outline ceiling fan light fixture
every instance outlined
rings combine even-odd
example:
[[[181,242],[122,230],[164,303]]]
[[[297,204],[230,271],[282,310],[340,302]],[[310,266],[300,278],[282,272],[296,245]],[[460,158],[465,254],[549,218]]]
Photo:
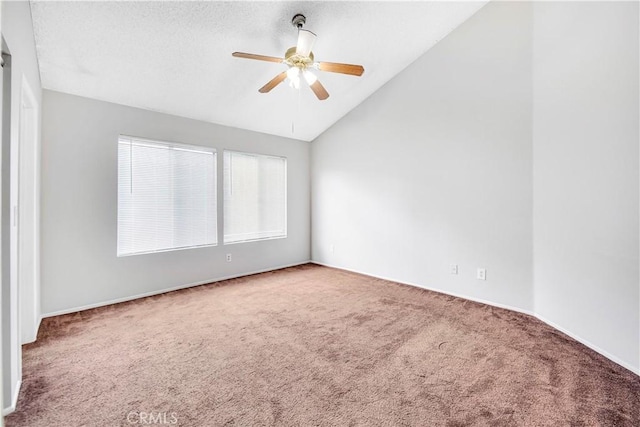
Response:
[[[296,54],[301,56],[308,57],[311,51],[317,36],[313,32],[299,28],[298,33],[298,39],[296,49]]]
[[[310,86],[314,84],[317,80],[318,79],[316,75],[307,70],[304,70],[303,75],[306,81]]]
[[[286,73],[289,80],[290,86],[299,89],[300,85],[300,70],[299,68],[294,66],[289,68]]]
[[[261,93],[267,93],[287,79],[289,86],[296,89],[300,89],[300,81],[303,76],[310,88],[319,100],[327,100],[329,94],[316,75],[310,69],[326,72],[344,74],[355,76],[361,76],[364,71],[364,67],[360,65],[328,62],[316,62],[312,50],[317,34],[302,28],[306,21],[305,15],[295,14],[291,23],[298,31],[298,37],[297,44],[286,51],[283,58],[240,52],[232,52],[234,57],[279,63],[285,65],[289,69],[280,73],[257,91]]]

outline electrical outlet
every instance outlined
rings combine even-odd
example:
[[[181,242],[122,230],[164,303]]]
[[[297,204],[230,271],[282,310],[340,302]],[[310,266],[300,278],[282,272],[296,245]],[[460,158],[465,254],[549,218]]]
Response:
[[[456,264],[451,264],[450,267],[450,274],[453,275],[457,275],[458,273],[458,265]]]
[[[477,279],[480,280],[486,280],[486,269],[484,268],[478,268],[477,271]]]
[[[333,254],[335,250],[335,247],[332,243],[331,245],[330,243],[329,248],[330,253],[332,253]]]
[[[232,254],[228,253],[227,255],[226,253],[226,260],[227,262],[231,262],[232,260]]]

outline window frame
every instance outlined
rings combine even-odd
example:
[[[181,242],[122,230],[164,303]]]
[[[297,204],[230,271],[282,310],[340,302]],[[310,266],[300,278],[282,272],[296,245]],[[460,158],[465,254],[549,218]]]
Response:
[[[247,243],[251,243],[271,240],[288,239],[288,202],[289,197],[288,174],[288,159],[286,156],[271,154],[267,154],[241,150],[224,148],[222,152],[221,160],[222,164],[222,181],[221,185],[222,189],[222,225],[221,230],[223,246]],[[226,185],[225,162],[225,152],[234,153],[257,157],[273,158],[275,159],[284,160],[284,194],[285,198],[284,203],[284,234],[282,235],[226,242],[225,238],[226,214]]]
[[[218,200],[218,189],[219,181],[218,176],[219,170],[218,150],[213,147],[167,141],[143,137],[134,136],[126,134],[119,134],[117,140],[117,152],[116,173],[117,177],[116,188],[116,254],[117,258],[140,255],[178,251],[218,246],[220,241],[219,236],[220,231],[218,214],[220,207]],[[180,246],[160,249],[121,253],[120,250],[120,234],[121,230],[120,221],[120,199],[119,195],[120,189],[120,144],[128,144],[123,139],[129,139],[131,146],[137,142],[142,145],[147,144],[151,147],[156,146],[161,149],[173,149],[212,154],[213,176],[213,199],[215,207],[214,212],[215,229],[213,234],[216,242],[196,245]]]

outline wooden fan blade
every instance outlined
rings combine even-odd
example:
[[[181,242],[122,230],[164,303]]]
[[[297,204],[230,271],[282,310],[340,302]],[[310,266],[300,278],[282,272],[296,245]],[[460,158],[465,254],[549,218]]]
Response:
[[[287,75],[286,71],[279,74],[261,88],[259,90],[260,93],[267,93],[277,86],[279,84],[286,79]]]
[[[319,80],[316,80],[312,85],[311,83],[310,87],[319,100],[324,100],[328,98],[329,94]]]
[[[359,65],[349,64],[336,63],[326,62],[318,62],[318,69],[322,71],[338,73],[359,76],[363,74],[364,70],[363,66]]]
[[[260,55],[241,52],[234,52],[233,51],[232,56],[240,58],[251,59],[265,61],[269,62],[282,63],[284,59],[275,57]]]

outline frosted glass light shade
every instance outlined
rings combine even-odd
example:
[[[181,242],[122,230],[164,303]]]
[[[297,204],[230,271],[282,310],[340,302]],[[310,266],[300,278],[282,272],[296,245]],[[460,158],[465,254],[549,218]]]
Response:
[[[309,56],[316,38],[316,35],[310,31],[302,29],[299,29],[299,33],[298,40],[296,48],[296,54],[304,56]]]

